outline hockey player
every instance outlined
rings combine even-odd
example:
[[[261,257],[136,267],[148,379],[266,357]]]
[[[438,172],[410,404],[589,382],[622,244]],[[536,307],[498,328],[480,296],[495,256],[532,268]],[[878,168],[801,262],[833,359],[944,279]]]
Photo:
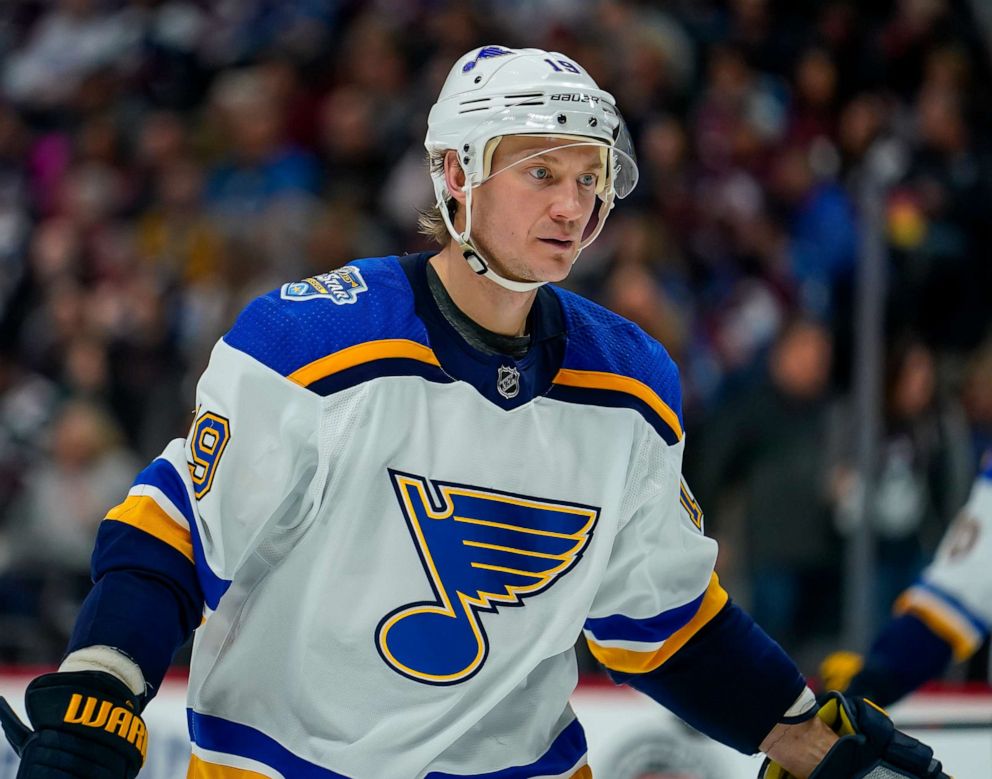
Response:
[[[816,703],[794,663],[731,601],[713,573],[717,545],[703,534],[702,514],[680,472],[684,440],[677,370],[663,348],[631,323],[554,286],[599,232],[615,201],[632,190],[638,175],[630,138],[614,101],[579,65],[560,53],[486,45],[456,62],[429,117],[427,139],[438,210],[426,220],[444,244],[439,253],[363,260],[283,287],[251,303],[215,349],[197,390],[196,413],[187,439],[171,442],[102,523],[93,557],[94,588],[83,606],[63,665],[29,684],[25,700],[32,731],[5,708],[0,718],[22,761],[19,777],[123,779],[138,773],[147,739],[139,711],[155,693],[176,648],[195,630],[188,697],[192,779],[450,779],[589,778],[584,735],[567,702],[577,680],[573,644],[581,634],[614,677],[652,696],[697,728],[740,750],[770,754],[766,775],[838,779],[855,776],[942,777],[928,747],[894,733],[887,717],[859,702],[833,701],[825,718],[848,723],[841,739],[815,715]]]
[[[923,572],[918,582],[903,593],[895,603],[893,619],[880,631],[865,658],[851,652],[838,652],[826,659],[820,668],[824,683],[832,689],[847,690],[850,694],[868,696],[881,705],[893,703],[929,680],[940,676],[953,661],[964,661],[974,654],[988,636],[992,620],[992,493],[992,454],[990,450],[983,459],[983,466],[973,486],[969,499],[947,531],[932,562]]]

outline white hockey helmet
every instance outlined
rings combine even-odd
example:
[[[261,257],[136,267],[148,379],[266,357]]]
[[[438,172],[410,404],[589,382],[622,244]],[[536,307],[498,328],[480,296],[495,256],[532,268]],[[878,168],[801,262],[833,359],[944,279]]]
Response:
[[[538,49],[514,49],[490,44],[468,52],[454,64],[429,115],[425,146],[432,157],[454,149],[465,173],[466,221],[464,230],[460,235],[451,222],[448,207],[451,196],[446,186],[443,168],[431,171],[438,210],[452,238],[458,242],[467,261],[478,274],[486,276],[507,289],[526,292],[544,283],[508,281],[494,272],[471,241],[471,191],[501,171],[490,171],[493,152],[504,135],[535,135],[573,141],[565,146],[602,146],[603,169],[596,192],[601,204],[581,241],[579,252],[596,239],[617,198],[626,197],[637,183],[638,171],[631,137],[610,93],[601,90],[583,68],[562,54]]]

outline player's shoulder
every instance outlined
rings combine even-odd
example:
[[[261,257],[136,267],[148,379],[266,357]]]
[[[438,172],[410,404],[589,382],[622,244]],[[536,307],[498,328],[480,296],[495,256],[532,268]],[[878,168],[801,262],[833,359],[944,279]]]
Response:
[[[979,480],[992,484],[992,446],[986,450],[980,460]]]
[[[682,438],[681,387],[678,368],[663,345],[633,322],[579,295],[556,287],[555,292],[562,308],[567,334],[566,347],[561,372],[555,382],[569,381],[590,391],[619,392],[638,399],[653,411],[661,424],[655,426],[670,443]]]
[[[426,333],[415,313],[410,285],[395,256],[356,260],[338,269],[289,283],[253,300],[243,309],[232,328],[223,338],[226,343],[284,376],[293,377],[308,366],[348,349],[373,348],[383,342],[426,344]]]

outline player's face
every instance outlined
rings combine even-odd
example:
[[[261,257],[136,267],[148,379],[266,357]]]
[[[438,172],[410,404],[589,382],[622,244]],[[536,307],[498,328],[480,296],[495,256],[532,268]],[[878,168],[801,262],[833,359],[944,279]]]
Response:
[[[528,136],[505,136],[497,147],[492,160],[492,170],[499,172],[473,192],[472,240],[500,274],[518,281],[560,281],[566,277],[579,250],[581,239],[598,203],[595,193],[602,173],[601,154],[596,146],[568,146],[576,141]],[[538,152],[538,156],[525,159]]]

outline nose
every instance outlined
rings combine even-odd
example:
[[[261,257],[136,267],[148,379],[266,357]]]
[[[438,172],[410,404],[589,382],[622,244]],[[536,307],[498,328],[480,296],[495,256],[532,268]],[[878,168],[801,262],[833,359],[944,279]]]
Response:
[[[553,188],[553,197],[550,208],[550,216],[556,221],[576,221],[585,213],[578,182],[566,179],[557,183]]]

